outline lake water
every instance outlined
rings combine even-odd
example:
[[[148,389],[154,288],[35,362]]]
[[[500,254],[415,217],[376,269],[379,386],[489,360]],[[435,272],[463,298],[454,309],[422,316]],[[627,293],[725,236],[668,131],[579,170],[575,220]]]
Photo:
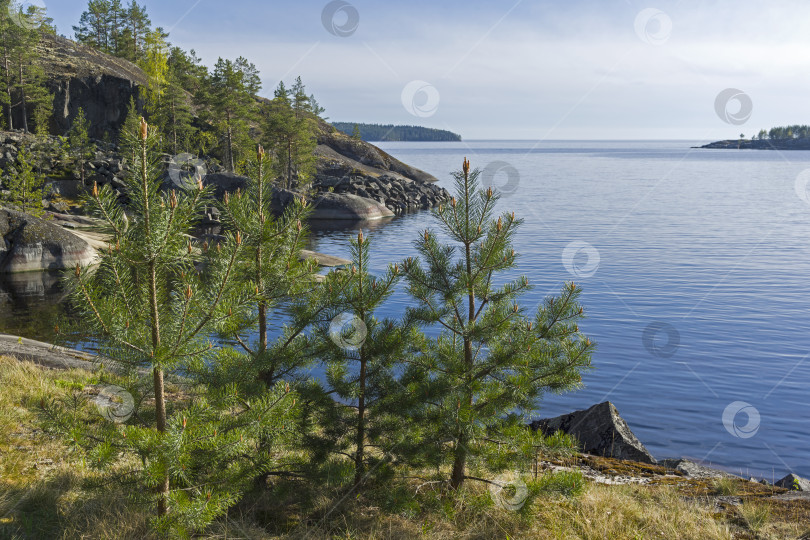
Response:
[[[810,167],[810,152],[694,150],[692,141],[543,141],[473,141],[460,143],[381,143],[381,147],[403,161],[436,175],[441,186],[452,189],[451,171],[459,169],[465,155],[477,168],[501,171],[484,179],[505,192],[499,206],[526,220],[515,238],[521,273],[529,277],[536,288],[522,299],[525,306],[534,308],[546,295],[556,293],[564,281],[574,280],[584,288],[582,300],[589,317],[580,327],[598,346],[591,371],[584,378],[585,390],[565,395],[546,395],[539,416],[553,416],[610,399],[639,438],[657,458],[682,456],[719,465],[733,472],[778,479],[791,471],[810,478],[810,392],[810,206],[797,195],[796,184],[805,185],[801,172]],[[60,297],[59,290],[46,281],[32,285],[15,284],[4,298],[3,329],[47,339],[49,305]],[[362,227],[372,240],[372,259],[375,272],[416,253],[411,242],[427,227],[436,227],[429,212],[421,212]],[[349,257],[349,240],[360,226],[313,231],[313,250]],[[382,315],[397,316],[410,302],[402,290],[392,297]]]
[[[691,141],[554,142],[475,141],[459,143],[384,143],[379,146],[401,160],[436,175],[442,186],[452,190],[451,171],[459,169],[464,155],[477,167],[501,170],[487,180],[505,191],[499,205],[526,220],[515,239],[521,272],[536,286],[523,302],[532,308],[570,279],[581,285],[588,318],[580,328],[599,344],[584,390],[566,395],[546,395],[540,414],[550,417],[607,400],[613,401],[638,437],[656,457],[684,456],[720,465],[732,471],[778,479],[789,471],[810,477],[810,234],[810,206],[796,194],[797,176],[810,166],[810,152],[695,150]],[[412,243],[425,227],[436,227],[428,212],[405,216],[369,231],[376,269],[414,254]],[[348,257],[348,240],[357,230],[315,232],[315,250]],[[400,293],[391,299],[387,315],[401,314],[409,298]],[[569,244],[575,256],[562,260]]]

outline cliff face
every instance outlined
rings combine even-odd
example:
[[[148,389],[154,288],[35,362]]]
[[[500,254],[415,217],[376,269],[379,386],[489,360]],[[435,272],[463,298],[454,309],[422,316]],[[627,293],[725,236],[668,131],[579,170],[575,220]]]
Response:
[[[106,132],[116,132],[123,123],[130,98],[138,99],[138,86],[146,82],[146,76],[140,68],[131,62],[108,55],[61,37],[44,35],[38,47],[37,52],[50,79],[48,85],[54,96],[54,111],[51,128],[54,133],[63,133],[69,128],[79,109],[83,108],[90,125],[90,136],[101,140]]]

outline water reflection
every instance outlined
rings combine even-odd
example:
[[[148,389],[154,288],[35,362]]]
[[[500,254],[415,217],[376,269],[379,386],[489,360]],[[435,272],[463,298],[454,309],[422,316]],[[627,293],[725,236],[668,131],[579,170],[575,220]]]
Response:
[[[59,272],[27,272],[16,274],[0,274],[0,332],[46,341],[52,340],[54,326],[64,311],[62,303],[65,293],[61,285]]]

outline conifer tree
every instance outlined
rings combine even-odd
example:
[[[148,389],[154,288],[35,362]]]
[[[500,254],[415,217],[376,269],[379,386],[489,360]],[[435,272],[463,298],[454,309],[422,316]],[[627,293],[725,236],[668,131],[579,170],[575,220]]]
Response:
[[[38,216],[43,213],[42,198],[42,188],[44,184],[45,176],[34,170],[32,157],[26,146],[21,146],[18,152],[16,163],[7,183],[9,194],[6,200],[19,208],[22,212]]]
[[[354,469],[354,488],[360,487],[366,476],[385,457],[378,453],[368,453],[367,448],[390,447],[403,430],[391,413],[398,405],[395,397],[400,391],[394,369],[401,367],[406,345],[410,340],[408,327],[403,326],[390,319],[378,320],[376,312],[390,296],[399,278],[399,267],[392,264],[384,275],[377,277],[370,272],[369,248],[370,244],[361,231],[352,243],[352,272],[333,272],[326,284],[327,289],[331,289],[331,318],[315,325],[314,338],[319,357],[326,367],[326,375],[322,392],[333,398],[325,402],[327,409],[323,416],[322,430],[310,434],[310,446],[317,449],[316,454],[327,451],[347,454],[352,458]]]
[[[95,146],[90,140],[88,132],[89,130],[89,123],[85,116],[83,108],[79,109],[66,136],[66,152],[70,161],[78,172],[83,186],[86,182],[86,167],[87,161],[92,159],[95,154]]]
[[[280,217],[274,217],[273,210],[270,158],[259,146],[256,162],[252,163],[248,175],[250,179],[246,189],[225,196],[221,206],[221,217],[224,228],[234,234],[239,233],[243,240],[244,257],[237,271],[237,278],[252,294],[254,308],[246,318],[235,322],[223,336],[240,344],[242,351],[234,350],[223,351],[220,359],[211,371],[217,379],[230,382],[242,380],[244,389],[272,387],[281,380],[293,381],[300,375],[300,370],[311,361],[302,348],[303,332],[310,324],[321,303],[309,295],[316,286],[315,273],[317,268],[313,261],[301,259],[300,254],[307,236],[305,221],[309,211],[303,200],[292,200]],[[301,303],[296,315],[275,340],[271,334],[270,316],[279,308],[289,306],[291,302]],[[256,339],[247,338],[252,334]]]
[[[247,141],[248,126],[247,121],[255,107],[255,96],[262,86],[257,69],[243,57],[239,57],[235,61],[219,59],[208,82],[208,88],[200,94],[211,110],[208,119],[218,129],[223,145],[223,161],[228,171],[234,172],[237,159],[236,155],[239,150],[240,141]]]
[[[560,295],[547,299],[530,318],[516,302],[531,287],[526,277],[504,282],[503,274],[514,268],[517,256],[512,248],[512,238],[521,222],[511,214],[494,215],[498,196],[491,188],[484,191],[478,185],[479,170],[470,171],[470,164],[465,158],[462,171],[455,173],[456,194],[450,203],[441,206],[433,213],[449,242],[441,243],[438,234],[427,229],[415,245],[421,260],[412,258],[405,261],[403,270],[410,294],[419,304],[407,311],[409,319],[438,333],[436,337],[427,340],[425,350],[411,363],[403,381],[406,386],[415,385],[424,406],[414,413],[416,421],[424,431],[415,445],[423,451],[438,449],[432,458],[437,466],[451,463],[450,486],[458,489],[468,477],[467,469],[470,459],[493,463],[499,442],[510,444],[517,434],[526,432],[524,414],[535,410],[540,397],[547,391],[561,392],[580,386],[580,372],[589,367],[594,344],[579,332],[578,322],[584,315],[578,300],[580,289],[572,283],[565,284]]]
[[[304,101],[303,87],[296,93],[288,91],[282,80],[274,93],[274,98],[264,109],[264,140],[275,156],[274,165],[275,171],[282,181],[282,187],[288,189],[307,184],[311,179],[314,169],[315,161],[313,152],[317,144],[314,134],[313,119],[307,108],[308,99]]]
[[[130,175],[124,179],[129,197],[128,211],[135,219],[128,219],[110,186],[94,187],[89,204],[94,215],[104,221],[112,240],[96,272],[78,266],[67,282],[83,324],[82,330],[98,340],[103,355],[131,368],[148,368],[151,373],[150,394],[154,394],[154,425],[129,426],[122,434],[116,430],[93,454],[101,461],[113,461],[121,450],[141,456],[144,465],[140,472],[144,485],[154,488],[159,530],[196,527],[224,512],[257,471],[249,447],[280,429],[270,411],[285,399],[286,389],[275,388],[247,406],[229,390],[204,395],[188,409],[176,408],[175,415],[167,402],[164,382],[166,374],[186,373],[188,364],[211,361],[214,346],[207,337],[233,317],[241,317],[249,306],[247,299],[230,292],[243,247],[240,235],[231,236],[223,243],[205,251],[200,262],[188,236],[208,201],[210,191],[199,182],[180,192],[162,192],[159,155],[156,151],[156,135],[142,119],[137,139],[129,144],[139,149]],[[195,266],[198,261],[206,271],[199,272]]]

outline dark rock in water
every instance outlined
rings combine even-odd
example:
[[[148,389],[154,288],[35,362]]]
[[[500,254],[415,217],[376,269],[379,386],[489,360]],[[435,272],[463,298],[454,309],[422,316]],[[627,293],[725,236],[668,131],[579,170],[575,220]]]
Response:
[[[310,219],[317,220],[374,220],[394,216],[393,212],[381,204],[373,200],[364,198],[349,194],[323,193],[313,201],[313,210]]]
[[[96,254],[92,247],[82,239],[61,227],[43,220],[8,208],[0,207],[0,234],[2,241],[0,248],[0,272],[8,273],[72,268],[76,265],[88,265],[95,261]]]
[[[791,473],[776,482],[774,485],[783,488],[794,491],[810,492],[810,481],[797,475]]]
[[[660,460],[658,464],[669,469],[673,469],[684,474],[685,476],[693,478],[710,478],[735,477],[735,475],[716,469],[702,465],[686,459],[676,458],[678,459],[668,459]]]
[[[547,436],[561,430],[574,437],[579,441],[582,451],[601,456],[654,464],[657,463],[655,459],[635,436],[621,417],[613,404],[609,401],[595,405],[588,409],[574,412],[553,418],[534,421],[529,425],[533,430],[541,429]]]

